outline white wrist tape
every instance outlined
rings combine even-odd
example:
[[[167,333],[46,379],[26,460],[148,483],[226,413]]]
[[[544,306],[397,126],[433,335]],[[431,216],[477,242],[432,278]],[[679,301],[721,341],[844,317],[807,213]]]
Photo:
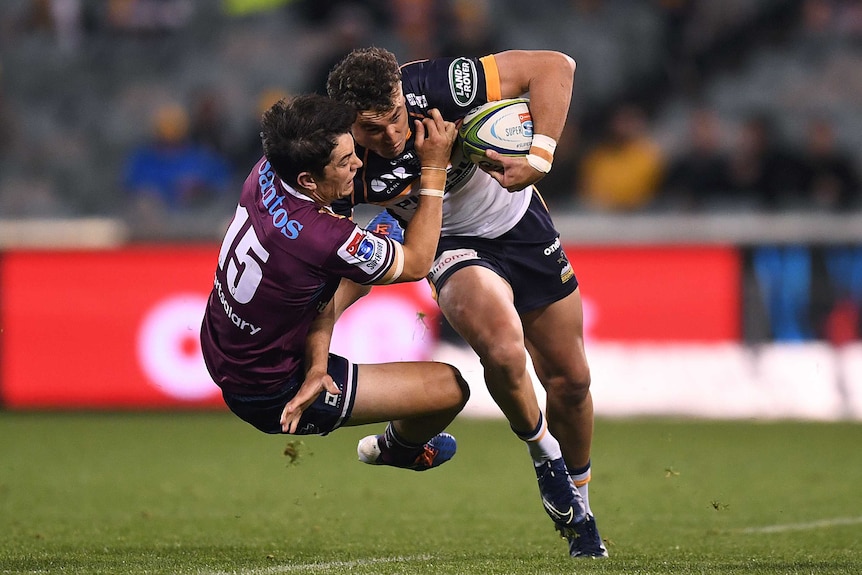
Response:
[[[534,134],[529,153],[526,158],[530,166],[543,173],[548,173],[551,168],[557,143],[554,139],[542,134]]]
[[[546,159],[539,156],[531,153],[526,156],[527,161],[529,165],[538,171],[544,173],[548,173],[552,166],[551,162]]]
[[[428,188],[421,188],[419,191],[419,195],[424,196],[438,197],[442,198],[444,195],[444,190]]]
[[[558,143],[551,137],[541,134],[534,134],[531,143],[531,152],[533,147],[542,149],[548,152],[553,156]]]

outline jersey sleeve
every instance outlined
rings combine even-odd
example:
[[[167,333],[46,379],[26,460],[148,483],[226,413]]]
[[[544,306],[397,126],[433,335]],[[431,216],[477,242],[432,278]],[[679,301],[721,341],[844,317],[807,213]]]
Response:
[[[455,121],[464,117],[469,110],[486,102],[500,99],[500,80],[495,59],[492,55],[481,58],[466,57],[440,58],[409,63],[402,66],[402,84],[406,100],[411,111],[425,115],[430,108],[438,108],[446,120]]]
[[[324,261],[328,272],[364,285],[379,283],[386,283],[386,278],[392,278],[393,267],[402,266],[403,256],[400,245],[392,239],[371,232],[347,220],[341,220],[340,224],[351,224],[338,226],[339,233],[333,235],[334,240],[331,244],[329,256]]]

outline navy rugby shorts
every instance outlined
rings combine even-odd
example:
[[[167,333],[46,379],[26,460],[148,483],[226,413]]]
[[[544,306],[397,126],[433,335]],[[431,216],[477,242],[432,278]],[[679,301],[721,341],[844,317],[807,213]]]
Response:
[[[534,192],[529,208],[520,221],[510,230],[501,236],[493,239],[465,236],[446,236],[440,238],[436,257],[429,276],[435,292],[439,293],[445,283],[454,272],[467,266],[478,265],[490,269],[509,283],[513,290],[515,308],[521,314],[544,307],[564,298],[576,290],[578,283],[547,209],[539,195]]]
[[[354,405],[357,382],[357,367],[346,358],[329,353],[328,372],[341,391],[340,395],[333,395],[325,391],[319,395],[312,405],[303,412],[295,435],[326,434],[342,426],[349,420]],[[280,420],[284,407],[297,393],[302,383],[302,379],[292,379],[284,383],[282,391],[265,395],[241,395],[223,392],[224,401],[234,414],[263,432],[273,434],[282,433]]]

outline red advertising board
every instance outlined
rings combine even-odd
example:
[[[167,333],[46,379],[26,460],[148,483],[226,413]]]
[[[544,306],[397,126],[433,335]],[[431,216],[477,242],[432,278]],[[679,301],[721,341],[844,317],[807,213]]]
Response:
[[[0,255],[0,400],[8,408],[188,408],[223,407],[219,390],[210,379],[200,354],[199,330],[218,255],[218,245],[198,247],[154,247],[92,252],[13,252]],[[359,362],[428,358],[435,340],[436,306],[425,283],[381,286],[344,314],[333,337],[333,350]]]
[[[741,303],[742,285],[740,252],[734,247],[592,247],[583,249],[567,246],[566,251],[579,281],[584,308],[585,338],[597,340],[673,342],[701,342],[738,341],[741,336]]]
[[[203,307],[212,278],[217,252],[214,248],[163,248],[84,252],[17,252],[2,254],[2,377],[3,403],[9,407],[165,407],[173,405],[220,405],[217,387],[200,372],[200,347],[198,336]]]
[[[137,247],[110,251],[52,252],[32,251],[10,252],[0,255],[0,398],[7,408],[223,408],[218,389],[210,380],[201,360],[198,334],[205,301],[211,285],[218,247],[214,246]],[[586,338],[598,340],[642,341],[735,341],[740,337],[740,261],[734,248],[565,248],[583,288]],[[333,337],[333,350],[358,362],[428,359],[435,345],[439,316],[426,282],[378,287],[344,314]]]

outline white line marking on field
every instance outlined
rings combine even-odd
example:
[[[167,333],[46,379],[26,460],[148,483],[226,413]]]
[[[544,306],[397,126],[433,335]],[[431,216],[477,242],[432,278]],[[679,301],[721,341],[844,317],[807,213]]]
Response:
[[[337,561],[291,564],[275,566],[257,569],[244,569],[232,571],[201,572],[201,575],[275,575],[283,573],[306,572],[320,573],[332,570],[340,570],[379,564],[430,560],[433,556],[427,555],[418,555],[414,556],[404,556],[363,559],[348,561]]]
[[[777,533],[793,531],[803,531],[838,526],[862,524],[862,517],[856,517],[854,518],[835,518],[803,523],[787,524],[783,524],[759,527],[750,527],[737,530],[737,532],[748,534],[760,534]]]

